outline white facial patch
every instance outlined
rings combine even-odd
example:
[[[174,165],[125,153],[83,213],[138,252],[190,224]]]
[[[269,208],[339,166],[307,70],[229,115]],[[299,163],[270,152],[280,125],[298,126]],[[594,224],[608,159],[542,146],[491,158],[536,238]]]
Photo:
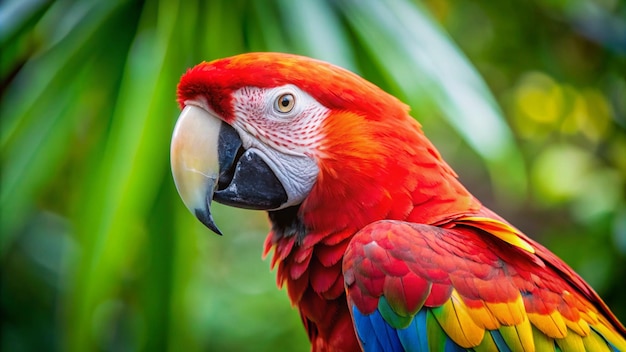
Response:
[[[315,157],[322,137],[320,130],[323,121],[330,111],[305,92],[292,85],[286,85],[281,87],[269,88],[246,87],[240,89],[233,94],[233,105],[235,116],[233,126],[240,135],[244,149],[255,149],[280,180],[288,195],[288,201],[281,208],[297,204],[304,200],[316,181],[319,171]],[[294,100],[293,108],[287,112],[283,112],[276,108],[277,100],[286,94],[293,96]]]
[[[322,137],[319,132],[321,125],[329,110],[306,93],[292,85],[273,88],[264,88],[248,87],[240,89],[234,93],[235,124],[262,142],[286,154],[313,154]],[[295,101],[293,109],[287,113],[283,113],[275,109],[276,99],[285,94],[293,94]]]

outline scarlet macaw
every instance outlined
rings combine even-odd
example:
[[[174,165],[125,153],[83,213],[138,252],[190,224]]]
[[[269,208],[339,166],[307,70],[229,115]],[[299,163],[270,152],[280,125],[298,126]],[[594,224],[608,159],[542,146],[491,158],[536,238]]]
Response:
[[[530,351],[626,350],[625,329],[596,292],[559,258],[481,204],[460,182],[408,112],[408,106],[355,74],[330,64],[305,57],[274,53],[251,53],[199,64],[186,72],[178,85],[178,102],[182,110],[174,132],[170,154],[174,179],[185,205],[208,227],[219,234],[210,212],[211,200],[237,207],[268,211],[271,229],[265,244],[265,254],[273,251],[271,263],[276,270],[278,286],[286,285],[290,300],[297,306],[314,351],[433,351],[437,350]]]

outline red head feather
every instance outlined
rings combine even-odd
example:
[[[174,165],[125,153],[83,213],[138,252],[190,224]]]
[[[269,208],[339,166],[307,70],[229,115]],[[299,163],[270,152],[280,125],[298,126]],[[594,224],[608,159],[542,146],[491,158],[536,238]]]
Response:
[[[231,93],[245,86],[264,88],[292,84],[307,92],[327,108],[360,112],[372,118],[381,118],[387,116],[402,116],[408,111],[408,107],[395,98],[350,71],[311,58],[281,53],[250,53],[203,63],[188,70],[182,77],[178,87],[178,103],[182,107],[185,101],[201,96],[205,97],[212,109],[228,122],[232,118]]]

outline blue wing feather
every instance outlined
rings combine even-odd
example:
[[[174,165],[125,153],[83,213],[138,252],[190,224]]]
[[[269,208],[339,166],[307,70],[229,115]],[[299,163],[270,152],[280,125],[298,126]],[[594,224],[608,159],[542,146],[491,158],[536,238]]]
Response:
[[[378,310],[369,315],[369,317],[375,329],[375,332],[380,341],[384,351],[403,351],[403,349],[395,329],[390,326],[384,319]]]
[[[463,352],[468,351],[464,348],[463,348],[457,344],[449,338],[447,338],[446,341],[445,348],[445,352]]]
[[[362,344],[364,351],[368,352],[381,351],[405,351],[398,336],[396,329],[392,328],[383,318],[380,313],[376,311],[368,315],[363,315],[356,306],[353,306],[353,317],[358,337]]]
[[[356,328],[357,335],[363,347],[367,351],[384,351],[378,340],[377,335],[375,332],[375,327],[373,326],[369,316],[364,315],[353,305],[353,317],[354,325]]]
[[[487,332],[490,333],[497,347],[500,352],[511,352],[510,348],[509,347],[506,343],[500,332],[497,330],[492,330],[492,331]]]
[[[405,350],[409,352],[428,351],[428,341],[426,327],[426,317],[427,315],[426,310],[420,310],[411,323],[407,328],[398,330],[397,333],[401,343]]]

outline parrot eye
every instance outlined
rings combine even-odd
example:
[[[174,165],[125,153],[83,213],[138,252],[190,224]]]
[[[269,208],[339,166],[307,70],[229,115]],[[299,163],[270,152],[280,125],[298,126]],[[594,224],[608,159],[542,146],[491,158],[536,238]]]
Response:
[[[295,99],[294,95],[287,93],[279,96],[276,101],[276,107],[279,112],[286,113],[290,112],[293,108],[295,104]]]

